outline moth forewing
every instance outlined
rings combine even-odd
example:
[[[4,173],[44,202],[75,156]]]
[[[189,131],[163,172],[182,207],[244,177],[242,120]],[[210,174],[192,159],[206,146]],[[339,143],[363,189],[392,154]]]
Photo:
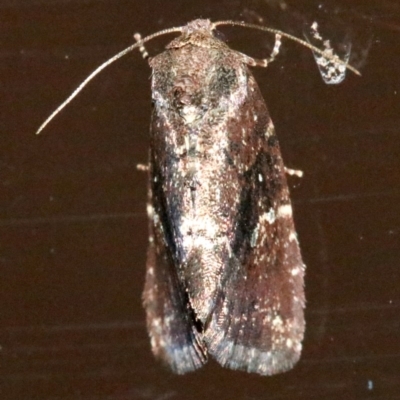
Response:
[[[247,66],[249,58],[232,50],[213,36],[211,31],[202,27],[185,33],[168,45],[167,50],[151,60],[152,74],[152,89],[154,106],[151,131],[150,208],[154,210],[150,223],[157,240],[151,239],[150,246],[156,254],[163,254],[161,262],[154,262],[151,253],[149,258],[145,297],[150,336],[158,340],[152,350],[175,369],[181,353],[177,351],[177,360],[170,356],[170,348],[182,349],[181,338],[186,335],[185,345],[194,354],[209,354],[226,367],[269,375],[290,369],[299,358],[304,329],[303,265],[295,233],[286,179],[277,139],[264,101],[256,83]],[[160,313],[154,312],[153,303],[169,303],[175,302],[176,309],[184,310],[185,324],[160,335],[158,326],[169,326],[178,316],[169,306]],[[161,291],[163,297],[168,293],[169,299],[159,300],[152,289],[152,275],[149,270],[165,276],[164,281],[169,283],[168,290]],[[184,362],[180,372],[197,368],[206,358],[197,357],[196,363]],[[158,351],[164,343],[165,352]]]

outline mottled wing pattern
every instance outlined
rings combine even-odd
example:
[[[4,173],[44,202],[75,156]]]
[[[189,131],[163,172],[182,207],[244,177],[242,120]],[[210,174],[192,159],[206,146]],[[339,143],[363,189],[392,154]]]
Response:
[[[207,360],[201,337],[197,329],[192,310],[189,306],[185,289],[181,287],[177,275],[177,271],[173,263],[171,252],[168,244],[169,220],[166,214],[164,198],[159,184],[160,180],[155,179],[151,170],[150,181],[152,188],[149,192],[149,200],[148,211],[150,224],[149,229],[149,242],[145,288],[143,295],[144,304],[147,316],[147,327],[150,335],[152,350],[156,357],[164,361],[175,373],[182,374],[200,368]],[[152,192],[158,195],[152,196]]]
[[[304,330],[304,298],[303,281],[304,269],[295,232],[285,172],[277,139],[265,104],[254,78],[245,66],[249,58],[230,50],[204,31],[178,38],[167,47],[173,49],[151,60],[153,71],[153,98],[156,106],[153,114],[150,165],[150,243],[144,299],[153,352],[169,364],[175,372],[183,373],[196,369],[206,362],[207,353],[224,366],[269,376],[290,369],[299,358]]]
[[[256,138],[242,151],[253,151],[254,161],[246,167],[245,173],[241,176],[242,188],[237,214],[237,225],[231,242],[232,254],[222,279],[221,288],[214,311],[205,329],[204,339],[210,355],[223,365],[228,367],[266,375],[270,375],[289,370],[299,360],[304,332],[304,295],[303,284],[304,268],[294,227],[288,188],[279,146],[271,120],[268,118],[264,126],[264,139],[256,140],[257,132],[243,132],[244,136]],[[263,101],[263,115],[258,116],[261,120],[268,112],[257,87],[253,89],[249,104],[259,104]],[[251,76],[249,85],[254,82]],[[244,106],[243,112],[248,112]]]

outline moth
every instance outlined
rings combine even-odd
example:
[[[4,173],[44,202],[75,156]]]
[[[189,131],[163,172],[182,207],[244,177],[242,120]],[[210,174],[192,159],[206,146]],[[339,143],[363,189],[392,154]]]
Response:
[[[164,30],[142,39],[136,35],[137,42],[100,66],[78,88],[46,121],[39,131],[96,75],[109,64],[138,46],[146,57],[144,43],[159,35],[176,32],[181,34],[166,46],[166,50],[148,61],[153,72],[151,86],[153,106],[148,170],[149,178],[147,214],[149,218],[149,242],[143,301],[147,316],[147,325],[153,353],[179,375],[198,369],[211,357],[225,367],[270,376],[291,369],[300,357],[305,326],[304,315],[304,267],[294,225],[286,173],[274,127],[259,88],[248,67],[265,66],[278,54],[281,36],[288,37],[310,48],[329,64],[327,68],[342,70],[345,63],[297,38],[269,28],[233,21],[213,22],[199,18],[182,27]],[[269,60],[257,60],[230,48],[213,34],[218,25],[236,25],[269,31],[276,35],[275,47]]]

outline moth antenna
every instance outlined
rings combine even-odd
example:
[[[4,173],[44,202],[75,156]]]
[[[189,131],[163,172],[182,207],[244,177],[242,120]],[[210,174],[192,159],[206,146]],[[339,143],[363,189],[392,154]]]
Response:
[[[39,134],[59,112],[60,112],[75,98],[90,81],[104,69],[111,64],[137,48],[144,48],[143,44],[159,36],[171,33],[182,32],[182,27],[173,27],[157,32],[146,37],[142,39],[136,43],[128,47],[115,55],[106,61],[98,67],[79,85],[63,103],[59,105],[43,123],[39,128],[35,134]]]
[[[306,47],[328,59],[344,66],[351,71],[360,77],[361,74],[358,70],[340,59],[339,57],[330,55],[318,48],[303,40],[279,30],[272,28],[255,24],[238,21],[227,20],[225,21],[218,21],[212,24],[215,27],[223,25],[240,26],[246,28],[255,29],[272,33],[276,35],[281,35],[281,36],[298,43]]]
[[[145,59],[145,60],[149,58],[149,54],[146,48],[143,43],[139,46],[139,50],[142,55],[143,59]],[[135,33],[133,37],[138,43],[142,41],[141,34],[139,33]]]

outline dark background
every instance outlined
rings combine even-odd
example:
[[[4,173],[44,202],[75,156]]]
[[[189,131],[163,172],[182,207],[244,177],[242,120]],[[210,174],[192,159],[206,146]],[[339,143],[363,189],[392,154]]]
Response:
[[[400,3],[387,1],[304,2],[300,1],[205,1],[3,0],[0,4],[0,349],[0,399],[89,400],[155,399],[400,399],[400,146],[399,65],[400,43]],[[146,163],[150,114],[150,69],[139,53],[133,53],[106,70],[37,137],[34,132],[43,121],[96,66],[134,41],[131,36],[138,31],[146,35],[199,17],[243,20],[262,23],[301,36],[304,21],[327,21],[334,34],[353,32],[353,54],[363,61],[361,78],[350,73],[342,84],[335,86],[324,85],[310,51],[286,41],[277,60],[266,69],[254,70],[275,124],[287,166],[304,170],[304,178],[289,178],[298,233],[306,266],[307,325],[302,359],[292,371],[271,378],[227,370],[212,362],[198,372],[181,377],[172,374],[152,358],[141,301],[147,244],[146,195],[146,174],[136,170],[137,163]],[[231,46],[255,57],[267,57],[274,37],[238,28],[223,28],[224,36]],[[147,45],[152,54],[157,54],[172,37],[167,36]]]

